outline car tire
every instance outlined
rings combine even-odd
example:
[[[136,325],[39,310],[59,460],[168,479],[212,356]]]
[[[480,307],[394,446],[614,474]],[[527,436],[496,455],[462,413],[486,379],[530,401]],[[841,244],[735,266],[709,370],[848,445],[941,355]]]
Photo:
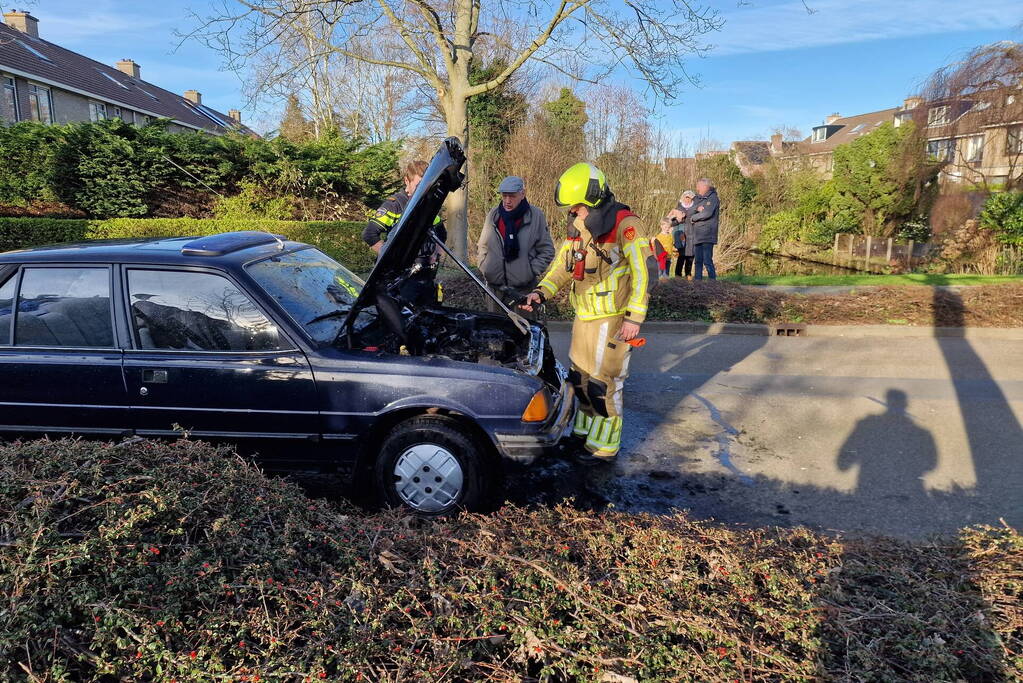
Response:
[[[440,416],[423,416],[401,422],[387,435],[374,467],[374,481],[379,499],[388,506],[403,507],[420,516],[429,517],[443,516],[459,510],[480,511],[490,505],[496,479],[484,450],[475,438],[454,420]]]

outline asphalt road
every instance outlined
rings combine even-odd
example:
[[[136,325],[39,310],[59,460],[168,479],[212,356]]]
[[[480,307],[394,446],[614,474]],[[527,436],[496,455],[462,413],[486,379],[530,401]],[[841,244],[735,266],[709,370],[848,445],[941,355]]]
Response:
[[[681,507],[700,517],[742,524],[799,524],[856,535],[880,533],[912,539],[951,532],[971,523],[1023,525],[1023,341],[954,338],[870,339],[685,335],[646,328],[647,345],[634,353],[625,394],[626,413],[622,452],[616,465],[586,467],[555,458],[509,481],[510,497],[514,502],[549,504],[568,498],[584,509],[614,508],[659,514]],[[551,331],[557,354],[567,363],[568,335],[563,327]]]

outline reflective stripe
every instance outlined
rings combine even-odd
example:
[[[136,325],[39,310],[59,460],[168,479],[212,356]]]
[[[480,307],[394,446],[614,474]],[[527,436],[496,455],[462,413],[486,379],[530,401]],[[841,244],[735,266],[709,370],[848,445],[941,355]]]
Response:
[[[647,310],[646,301],[649,279],[642,251],[637,241],[625,245],[625,252],[630,264],[632,273],[632,288],[629,300],[626,306],[626,310],[636,313],[645,314]]]
[[[547,272],[538,285],[538,288],[542,288],[550,296],[557,294],[558,288],[550,279],[551,274],[553,273],[555,268],[564,268],[565,260],[568,252],[572,251],[572,246],[570,241],[566,240],[562,245],[556,254]]]
[[[392,227],[400,218],[401,214],[388,211],[383,215],[376,215],[371,219],[387,227]]]
[[[585,443],[586,448],[592,452],[599,452],[614,456],[620,448],[622,421],[621,417],[612,417],[606,418],[594,417],[588,437]]]
[[[581,411],[577,411],[573,428],[573,433],[578,436],[586,436],[589,432],[593,417]]]
[[[607,343],[608,322],[604,322],[600,327],[597,339],[597,347],[595,357],[594,372],[599,373],[601,368]]]

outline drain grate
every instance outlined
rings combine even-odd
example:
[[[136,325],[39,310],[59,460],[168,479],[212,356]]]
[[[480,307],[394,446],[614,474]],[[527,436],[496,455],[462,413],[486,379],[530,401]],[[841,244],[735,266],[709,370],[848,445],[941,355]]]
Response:
[[[795,336],[800,337],[805,336],[806,330],[806,326],[801,324],[779,324],[774,327],[774,332],[775,336]]]

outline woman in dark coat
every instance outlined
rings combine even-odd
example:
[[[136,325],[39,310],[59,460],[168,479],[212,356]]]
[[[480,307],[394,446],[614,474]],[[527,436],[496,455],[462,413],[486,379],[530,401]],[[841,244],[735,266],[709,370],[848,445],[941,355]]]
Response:
[[[695,243],[692,237],[692,226],[690,211],[693,206],[695,194],[692,190],[686,190],[682,195],[676,210],[669,215],[673,222],[673,241],[679,255],[675,265],[674,274],[678,278],[684,274],[687,279],[691,279],[694,256]]]

